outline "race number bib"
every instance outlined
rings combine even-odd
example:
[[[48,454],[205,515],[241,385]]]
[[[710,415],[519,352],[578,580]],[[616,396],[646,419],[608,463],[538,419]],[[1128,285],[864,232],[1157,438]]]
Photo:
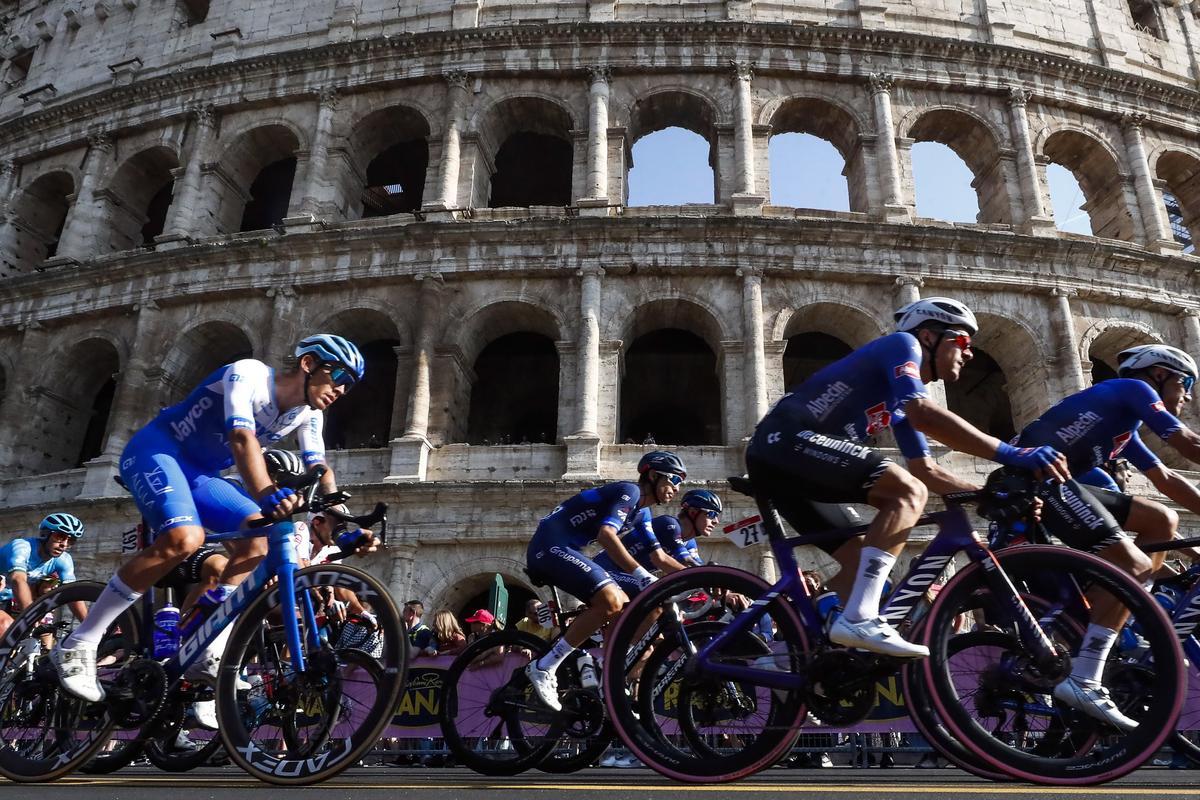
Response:
[[[755,515],[724,527],[724,532],[727,538],[740,548],[744,548],[767,542],[768,537],[763,524],[762,515]]]

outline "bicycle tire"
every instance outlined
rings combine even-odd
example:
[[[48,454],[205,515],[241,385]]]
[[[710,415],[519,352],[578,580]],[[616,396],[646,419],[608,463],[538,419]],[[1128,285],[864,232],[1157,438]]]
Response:
[[[295,573],[298,602],[302,592],[324,587],[347,588],[372,609],[383,635],[383,650],[379,660],[356,650],[336,651],[324,644],[312,649],[302,614],[298,616],[306,660],[306,672],[294,676],[285,646],[260,634],[271,627],[272,612],[281,607],[279,586],[270,587],[253,600],[237,620],[221,662],[217,690],[218,717],[221,737],[230,759],[249,774],[276,785],[308,785],[324,781],[358,762],[373,746],[391,720],[406,679],[408,642],[400,615],[386,588],[368,573],[342,564],[310,566]],[[243,672],[259,680],[250,692],[238,691],[239,675]]]
[[[551,753],[559,736],[554,732],[557,714],[537,701],[523,673],[525,665],[547,652],[549,644],[540,638],[513,629],[489,634],[469,644],[454,660],[445,674],[439,718],[444,741],[459,763],[480,774],[491,776],[509,776],[518,774],[536,766]],[[518,721],[522,718],[529,721],[523,728]]]
[[[1028,545],[994,554],[1013,585],[1036,587],[1035,595],[1053,603],[1062,603],[1077,624],[1086,624],[1091,607],[1079,594],[1084,588],[1120,602],[1141,627],[1148,641],[1154,679],[1137,686],[1116,702],[1140,725],[1130,733],[1107,729],[1052,699],[1053,686],[1066,675],[1069,658],[1056,671],[1042,676],[1026,661],[1021,669],[1023,652],[1010,646],[997,651],[991,663],[982,663],[976,668],[987,678],[973,683],[950,673],[949,643],[953,637],[954,618],[973,603],[972,596],[985,589],[984,568],[994,568],[990,562],[971,564],[945,585],[933,606],[926,632],[932,656],[923,663],[922,672],[938,715],[952,734],[983,763],[1016,779],[1050,785],[1092,785],[1112,780],[1137,768],[1155,752],[1173,731],[1183,698],[1184,672],[1180,647],[1168,618],[1149,594],[1127,574],[1095,556],[1061,547]],[[1068,746],[1045,753],[1024,745],[1003,722],[986,727],[988,717],[976,703],[980,687],[990,693],[1010,691],[1044,698],[1041,705],[1049,709],[1045,719],[1064,718],[1081,733],[1099,729],[1095,741],[1088,747]],[[1056,620],[1042,622],[1042,628],[1066,653],[1073,652]],[[1110,659],[1106,683],[1112,676],[1113,663]]]
[[[1183,644],[1186,659],[1188,663],[1187,697],[1175,732],[1170,741],[1172,749],[1194,765],[1200,766],[1200,658],[1195,657],[1200,650],[1200,642],[1193,634]]]
[[[88,704],[66,693],[59,684],[53,667],[45,654],[36,654],[32,673],[21,673],[19,644],[30,640],[44,617],[50,614],[61,620],[70,614],[67,605],[74,602],[93,603],[104,589],[104,584],[87,580],[65,584],[39,598],[15,619],[0,642],[0,774],[17,782],[31,783],[53,781],[85,765],[109,740],[116,724],[105,703]],[[106,632],[102,643],[120,640],[117,661],[99,668],[101,678],[110,677],[137,656],[138,629],[134,612],[131,608],[121,615]],[[48,635],[67,634],[57,626]],[[42,722],[52,727],[40,729],[33,724]]]
[[[570,774],[594,765],[610,746],[615,738],[611,723],[606,720],[603,729],[597,735],[581,740],[567,738],[558,742],[553,750],[537,764],[537,770],[550,774]]]
[[[223,748],[223,744],[217,731],[205,731],[209,738],[191,748],[174,748],[176,736],[181,732],[191,740],[192,731],[187,725],[188,715],[187,710],[190,700],[176,699],[170,711],[170,722],[162,727],[158,735],[146,741],[143,749],[146,757],[152,765],[165,772],[178,773],[186,772],[206,764],[216,752]]]
[[[679,624],[675,603],[701,592],[721,597],[733,592],[757,599],[767,597],[771,586],[756,576],[727,566],[704,566],[680,571],[660,580],[643,590],[620,615],[606,645],[609,653],[625,653],[625,658],[608,657],[603,669],[603,688],[615,731],[636,758],[667,777],[688,783],[713,783],[737,780],[773,765],[793,747],[806,713],[803,690],[757,687],[751,709],[738,704],[745,698],[727,689],[726,680],[686,670],[686,661],[678,667],[683,671],[680,694],[698,699],[680,714],[704,710],[713,730],[733,744],[724,752],[715,752],[710,746],[698,747],[687,738],[707,734],[699,724],[694,731],[678,735],[667,709],[648,718],[639,715],[635,700],[626,690],[627,672],[659,635],[682,649],[678,661],[690,656],[687,626]],[[802,624],[791,605],[776,595],[765,606],[779,630],[771,655],[751,660],[745,653],[714,653],[709,657],[743,665],[752,660],[758,668],[799,673],[807,662],[807,642]],[[642,697],[648,686],[639,682],[638,697]]]

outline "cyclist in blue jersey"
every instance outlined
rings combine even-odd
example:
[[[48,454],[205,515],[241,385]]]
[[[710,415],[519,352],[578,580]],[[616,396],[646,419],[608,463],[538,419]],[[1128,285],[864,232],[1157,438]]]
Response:
[[[1094,553],[1123,567],[1148,586],[1166,554],[1145,555],[1123,531],[1132,531],[1140,545],[1175,539],[1179,515],[1159,502],[1125,494],[1101,466],[1121,456],[1141,471],[1162,494],[1194,513],[1200,513],[1200,490],[1159,461],[1138,435],[1142,425],[1189,460],[1200,463],[1200,437],[1178,419],[1199,375],[1193,357],[1174,347],[1156,344],[1129,348],[1118,355],[1118,378],[1104,381],[1064,399],[1025,428],[1016,439],[1019,447],[1050,445],[1062,451],[1078,481],[1066,481],[1054,491],[1040,493],[1043,499],[1041,522],[1047,531],[1069,546]],[[1125,619],[1115,602],[1101,600],[1078,655],[1072,661],[1072,677],[1055,687],[1056,698],[1119,727],[1131,730],[1137,724],[1117,709],[1100,682],[1107,658]]]
[[[939,467],[932,458],[924,433],[955,450],[1059,479],[1070,477],[1065,458],[1051,447],[1019,449],[984,433],[931,400],[924,385],[939,380],[954,382],[971,356],[970,344],[979,327],[972,311],[955,299],[931,297],[907,305],[895,312],[896,332],[878,339],[822,369],[784,395],[757,426],[746,453],[748,471],[758,491],[766,491],[789,524],[803,532],[850,524],[849,512],[838,503],[867,503],[878,510],[865,536],[830,549],[841,570],[828,583],[845,603],[843,612],[830,627],[830,639],[836,643],[894,656],[927,657],[927,647],[906,641],[878,614],[884,585],[910,530],[924,509],[929,489],[942,494],[979,488]],[[910,470],[904,470],[865,443],[890,427]]]
[[[305,465],[324,464],[323,411],[363,378],[365,363],[356,345],[337,335],[318,334],[302,339],[295,348],[296,368],[281,374],[253,358],[237,361],[215,370],[180,403],[167,408],[132,437],[122,453],[119,470],[145,521],[153,542],[121,567],[92,606],[88,618],[50,653],[64,688],[82,699],[97,702],[105,695],[96,677],[95,650],[106,629],[150,587],[203,545],[205,530],[234,531],[259,518],[282,519],[295,510],[301,498],[271,481],[262,448],[296,432]],[[228,543],[230,557],[221,577],[220,592],[213,605],[233,591],[266,553],[266,540],[260,537]],[[188,679],[214,682],[223,646],[233,626],[229,626],[188,669]],[[327,470],[321,482],[325,492],[337,490],[333,470]],[[220,478],[221,471],[236,465],[241,484]]]
[[[638,526],[653,539],[649,506],[670,502],[686,476],[684,464],[674,453],[654,451],[644,454],[638,464],[638,483],[618,482],[586,490],[570,498],[541,520],[527,550],[527,563],[530,574],[555,585],[587,603],[587,608],[576,617],[543,657],[528,664],[526,673],[539,699],[555,711],[561,710],[557,689],[556,672],[561,663],[603,626],[616,617],[628,601],[628,597],[615,581],[613,575],[584,553],[583,548],[593,541],[599,542],[618,570],[636,577],[640,589],[654,581],[653,575],[626,550],[621,539],[622,535]]]
[[[17,538],[0,548],[0,574],[6,578],[6,585],[0,592],[0,634],[6,631],[16,615],[29,606],[42,590],[75,580],[73,560],[68,550],[71,544],[83,536],[84,524],[70,513],[56,512],[46,516],[39,525],[38,536]],[[81,621],[86,615],[86,610],[82,603],[73,603],[72,610]]]

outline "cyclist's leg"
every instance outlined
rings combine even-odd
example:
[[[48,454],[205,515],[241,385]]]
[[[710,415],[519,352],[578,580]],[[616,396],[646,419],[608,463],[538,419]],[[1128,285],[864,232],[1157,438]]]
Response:
[[[1124,529],[1135,535],[1135,542],[1139,547],[1167,542],[1177,537],[1179,522],[1178,513],[1159,502],[1145,498],[1099,489],[1091,489],[1092,494],[1097,496]],[[1167,551],[1149,554],[1151,563],[1151,576],[1157,573],[1166,559]]]

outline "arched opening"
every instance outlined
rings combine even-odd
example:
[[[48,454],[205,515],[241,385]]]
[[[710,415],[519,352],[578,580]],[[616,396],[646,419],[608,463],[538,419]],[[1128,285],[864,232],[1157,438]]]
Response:
[[[250,199],[246,204],[239,230],[243,232],[270,228],[280,223],[287,214],[298,160],[292,155],[269,164],[262,169],[251,184],[249,191]]]
[[[832,103],[814,98],[798,98],[784,102],[771,119],[772,136],[769,143],[771,204],[806,208],[864,212],[870,210],[863,152],[858,142],[860,129],[852,116]]]
[[[1075,178],[1085,199],[1082,209],[1089,215],[1091,233],[1098,237],[1129,241],[1133,240],[1134,226],[1131,212],[1127,204],[1123,185],[1117,163],[1109,152],[1100,142],[1088,135],[1075,131],[1059,131],[1047,138],[1042,152],[1049,160],[1066,168]]]
[[[237,138],[221,157],[219,175],[210,175],[210,186],[218,189],[216,218],[218,230],[225,233],[266,229],[278,224],[287,214],[297,165],[296,156],[301,144],[295,133],[285,125],[269,124],[247,131]]]
[[[116,379],[110,376],[96,392],[87,415],[87,420],[77,462],[80,466],[101,454],[116,387]]]
[[[1009,224],[1013,222],[1009,196],[997,142],[991,131],[977,118],[957,110],[937,109],[922,115],[910,129],[909,136],[913,141],[913,175],[917,193],[917,205],[919,215],[954,221]],[[947,153],[936,145],[942,145],[951,152]],[[965,198],[973,196],[973,202]]]
[[[515,98],[503,102],[490,110],[484,128],[485,140],[494,144],[491,161],[494,167],[487,189],[487,206],[493,208],[513,206],[565,206],[570,204],[574,155],[571,132],[573,126],[570,116],[561,106],[541,98]]]
[[[1175,241],[1182,245],[1185,253],[1194,253],[1196,240],[1200,235],[1200,160],[1190,155],[1178,152],[1167,152],[1157,160],[1157,176],[1166,187],[1163,192],[1164,202]]]
[[[395,322],[383,313],[372,309],[355,309],[340,312],[319,329],[340,335],[355,343],[364,356],[365,376],[362,382],[340,398],[325,413],[325,444],[330,449],[386,447],[390,437],[395,398],[398,363],[396,349],[402,343]]]
[[[199,324],[185,332],[172,347],[163,361],[163,374],[167,395],[165,399],[168,403],[179,402],[205,378],[220,367],[238,360],[253,357],[251,341],[244,331],[232,323],[221,321],[212,321]]]
[[[621,442],[684,446],[721,444],[722,439],[721,408],[721,382],[717,372],[717,357],[704,339],[692,332],[676,328],[663,328],[640,335],[626,351],[621,391]]]
[[[947,404],[951,411],[965,419],[977,428],[1003,441],[1008,441],[1017,433],[1007,389],[1005,374],[998,363],[985,351],[977,347],[972,347],[973,357],[964,367],[957,381],[945,385]]]
[[[155,236],[163,232],[173,192],[174,177],[171,172],[179,166],[175,153],[164,147],[154,147],[140,152],[123,162],[116,172],[108,188],[101,196],[108,201],[109,245],[113,251],[126,250],[152,243]]]
[[[538,333],[520,331],[501,336],[484,347],[474,363],[475,380],[471,392],[467,439],[470,444],[498,444],[553,443],[556,439],[558,420],[559,357],[553,341]]]
[[[72,346],[57,363],[58,368],[50,371],[44,391],[38,391],[37,399],[27,411],[29,417],[22,427],[28,436],[28,471],[37,474],[78,467],[101,453],[115,387],[115,375],[120,369],[119,355],[111,343],[102,339],[90,339]]]
[[[1056,228],[1061,231],[1087,235],[1091,235],[1091,222],[1085,206],[1086,200],[1078,181],[1069,170],[1059,164],[1048,164],[1046,168],[1047,184]]]
[[[1119,362],[1118,356],[1123,350],[1141,345],[1156,343],[1157,341],[1150,333],[1140,327],[1119,324],[1107,327],[1094,338],[1088,348],[1088,358],[1091,364],[1093,384],[1118,377],[1117,370]]]
[[[628,139],[627,206],[696,204],[722,203],[717,177],[716,112],[707,101],[686,92],[666,91],[639,99],[634,105]]]
[[[788,338],[783,357],[783,363],[785,387],[791,388],[799,385],[821,369],[850,354],[853,348],[839,338],[825,333],[814,331],[794,334]]]
[[[445,601],[449,608],[453,611],[465,630],[469,627],[464,621],[478,610],[488,608],[489,594],[497,573],[477,575],[467,579]],[[509,576],[499,573],[508,593],[508,602],[505,620],[505,628],[510,627],[523,617],[527,600],[538,598],[536,594],[525,584]],[[431,620],[430,609],[426,608],[426,618]]]
[[[1094,356],[1089,359],[1091,366],[1091,377],[1093,385],[1109,380],[1115,379],[1119,376],[1116,368],[1105,361]]]
[[[28,272],[55,255],[70,206],[69,199],[75,192],[73,179],[67,172],[57,171],[39,177],[19,193],[12,207],[11,230],[7,239],[8,247],[2,256],[3,260],[0,264],[0,277],[9,277]]]
[[[422,114],[410,108],[399,106],[378,110],[368,115],[359,122],[350,138],[350,148],[366,177],[366,185],[360,189],[361,216],[365,218],[415,212],[421,208],[429,158],[429,127]]]

